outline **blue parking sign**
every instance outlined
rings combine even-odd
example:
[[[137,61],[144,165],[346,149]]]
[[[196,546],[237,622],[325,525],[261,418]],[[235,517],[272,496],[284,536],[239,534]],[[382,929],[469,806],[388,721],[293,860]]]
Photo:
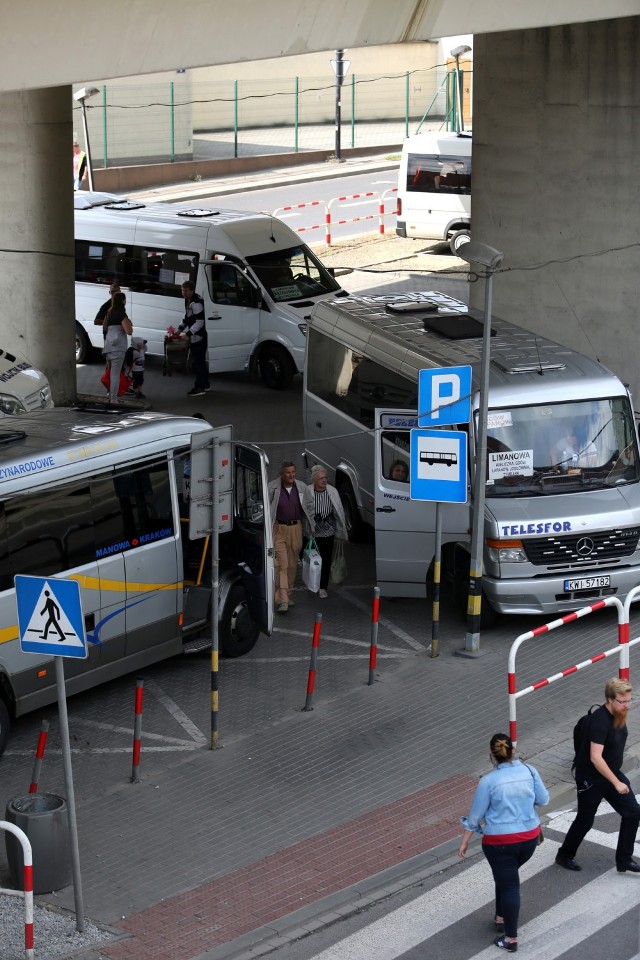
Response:
[[[418,427],[435,427],[448,426],[470,422],[472,371],[469,365],[456,367],[423,369],[419,371],[418,390]]]

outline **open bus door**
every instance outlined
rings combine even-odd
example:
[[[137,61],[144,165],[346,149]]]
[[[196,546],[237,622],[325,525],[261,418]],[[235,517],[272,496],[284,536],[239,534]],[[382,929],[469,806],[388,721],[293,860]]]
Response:
[[[272,528],[269,518],[267,486],[268,482],[267,471],[268,459],[264,451],[255,445],[236,443],[234,447],[235,454],[234,499],[235,505],[231,549],[237,560],[238,567],[247,598],[247,606],[252,619],[266,635],[270,635],[273,628],[274,600],[274,556]]]
[[[375,409],[375,515],[376,565],[377,581],[383,596],[425,597],[428,571],[434,555],[435,543],[435,503],[410,499],[410,431],[418,426],[417,415],[411,410]],[[469,506],[465,504],[443,504],[443,540],[468,540]]]

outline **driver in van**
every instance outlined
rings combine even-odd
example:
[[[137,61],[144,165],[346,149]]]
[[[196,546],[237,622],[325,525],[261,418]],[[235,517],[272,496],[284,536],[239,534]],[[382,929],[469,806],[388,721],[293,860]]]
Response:
[[[597,451],[593,441],[584,442],[579,437],[577,429],[573,426],[569,426],[565,435],[552,447],[551,458],[552,465],[564,470],[574,467],[587,467],[594,464]]]

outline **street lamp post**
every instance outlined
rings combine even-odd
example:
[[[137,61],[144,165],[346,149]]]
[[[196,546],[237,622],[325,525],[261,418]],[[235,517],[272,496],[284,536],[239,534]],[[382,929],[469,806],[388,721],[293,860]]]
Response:
[[[492,247],[482,243],[470,241],[460,248],[458,255],[468,263],[484,266],[485,292],[481,374],[474,480],[473,515],[467,619],[467,630],[464,650],[459,652],[463,655],[478,656],[480,647],[480,628],[482,593],[485,499],[485,478],[487,447],[487,426],[491,333],[492,291],[493,275],[503,262],[504,254]]]
[[[459,64],[461,56],[471,51],[471,47],[465,44],[461,44],[450,51],[450,55],[454,57],[456,65],[455,70],[455,85],[456,107],[456,132],[464,131],[464,121],[462,107],[460,68]]]
[[[337,162],[342,162],[341,153],[341,90],[343,82],[350,65],[350,61],[343,59],[344,53],[343,49],[336,49],[336,59],[331,61],[331,65],[334,70],[336,78],[336,96],[335,119],[335,158]]]
[[[87,167],[89,186],[90,191],[94,191],[92,161],[90,148],[86,109],[86,100],[100,93],[99,89],[93,86],[89,86],[79,89],[73,96],[75,101],[81,103],[84,136],[87,158]]]

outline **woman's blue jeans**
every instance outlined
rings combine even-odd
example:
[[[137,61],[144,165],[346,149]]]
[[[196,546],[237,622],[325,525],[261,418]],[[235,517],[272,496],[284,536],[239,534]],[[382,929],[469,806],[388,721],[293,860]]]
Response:
[[[529,840],[506,844],[492,845],[483,844],[483,852],[492,870],[495,885],[496,915],[504,918],[505,935],[510,938],[517,938],[520,903],[520,887],[519,868],[532,857],[538,843],[538,837]]]

